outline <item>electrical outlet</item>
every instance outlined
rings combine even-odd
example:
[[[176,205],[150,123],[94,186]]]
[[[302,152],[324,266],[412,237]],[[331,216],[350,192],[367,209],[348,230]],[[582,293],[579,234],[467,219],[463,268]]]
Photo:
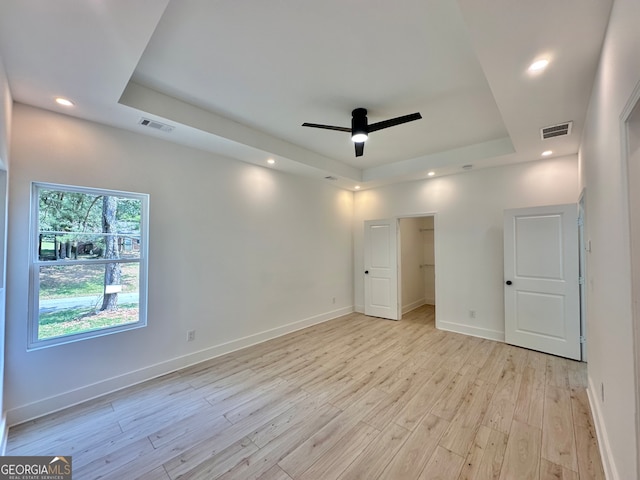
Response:
[[[469,310],[469,318],[473,318],[472,319],[476,318],[476,311],[474,310]]]
[[[191,330],[187,331],[187,341],[190,342],[195,340],[195,330]]]

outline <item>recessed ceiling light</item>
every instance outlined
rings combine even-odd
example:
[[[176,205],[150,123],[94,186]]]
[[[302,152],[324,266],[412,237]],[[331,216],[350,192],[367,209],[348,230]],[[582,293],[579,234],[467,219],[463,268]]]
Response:
[[[354,188],[357,190],[359,190],[361,187],[358,185],[357,184]]]
[[[435,172],[433,171],[429,171],[427,175],[430,176],[434,176],[435,174]]]
[[[268,158],[267,163],[271,165],[275,164],[275,160],[273,159],[269,159]]]
[[[541,156],[549,156],[553,154],[553,151],[549,150],[542,152]]]
[[[547,67],[549,63],[549,59],[541,59],[534,62],[528,67],[528,71],[532,73],[536,73],[544,71]]]
[[[58,97],[54,100],[60,105],[61,105],[69,107],[74,105],[75,104],[71,101],[65,98],[61,97]]]

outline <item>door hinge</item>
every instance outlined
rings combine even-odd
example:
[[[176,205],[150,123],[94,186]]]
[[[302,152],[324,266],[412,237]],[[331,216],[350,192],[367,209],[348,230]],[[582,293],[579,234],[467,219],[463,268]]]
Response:
[[[578,281],[579,285],[584,285],[585,283],[585,278],[581,276],[582,277],[579,277]]]
[[[581,344],[585,344],[586,342],[586,337],[581,335],[579,338],[580,338],[580,342]]]

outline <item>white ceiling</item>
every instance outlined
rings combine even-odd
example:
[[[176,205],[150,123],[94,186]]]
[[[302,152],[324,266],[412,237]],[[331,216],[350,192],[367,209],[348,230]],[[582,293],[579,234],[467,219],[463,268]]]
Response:
[[[506,0],[405,0],[398,2],[371,0],[276,1],[184,0],[3,0],[0,4],[0,51],[14,100],[177,142],[263,166],[268,158],[276,158],[275,168],[301,175],[338,177],[337,185],[351,189],[425,177],[430,169],[440,175],[458,172],[468,163],[480,168],[538,159],[543,150],[553,150],[555,156],[576,154],[612,0],[540,0],[533,2]],[[419,111],[424,119],[371,133],[363,157],[357,157],[348,133],[300,127],[303,122],[350,126],[351,111],[359,106],[368,109],[370,123]],[[541,141],[539,128],[571,120],[575,123],[571,136]],[[142,115],[176,127],[167,134],[137,124]],[[544,74],[530,75],[526,66],[542,56],[552,61]],[[76,105],[68,110],[52,102],[57,95],[72,99]]]

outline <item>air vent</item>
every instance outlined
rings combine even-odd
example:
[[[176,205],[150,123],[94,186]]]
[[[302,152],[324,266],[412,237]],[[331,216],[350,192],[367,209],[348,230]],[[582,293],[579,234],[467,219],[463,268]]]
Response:
[[[174,130],[174,127],[157,121],[148,119],[143,117],[138,123],[143,126],[144,126],[165,132],[170,132]]]
[[[337,181],[338,179],[337,177],[331,176],[330,176],[323,177],[327,180],[332,181]]]
[[[556,137],[571,135],[573,121],[541,128],[540,130],[541,136],[543,140]]]

